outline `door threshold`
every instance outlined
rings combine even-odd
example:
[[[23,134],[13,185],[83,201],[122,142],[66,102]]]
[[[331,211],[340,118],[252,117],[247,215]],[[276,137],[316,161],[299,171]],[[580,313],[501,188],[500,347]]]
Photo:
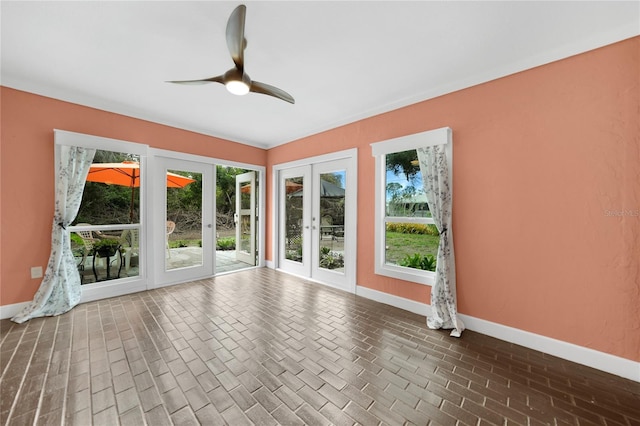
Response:
[[[312,278],[291,272],[281,268],[277,267],[275,270],[301,279],[307,281],[325,286],[350,294],[355,294],[355,291],[352,292],[344,289],[344,288],[337,285],[334,285],[328,282]]]

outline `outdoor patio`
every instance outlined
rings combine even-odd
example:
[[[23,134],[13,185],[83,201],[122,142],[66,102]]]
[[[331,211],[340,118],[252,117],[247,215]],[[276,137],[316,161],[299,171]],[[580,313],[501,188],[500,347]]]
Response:
[[[192,266],[201,263],[201,258],[202,248],[198,247],[181,247],[169,249],[170,255],[166,258],[170,269],[175,269]],[[235,250],[218,250],[215,257],[216,261],[215,272],[217,274],[240,270],[251,267],[249,264],[236,260]],[[93,269],[93,256],[87,256],[84,263],[79,269],[82,279],[82,284],[89,284],[97,282]],[[139,270],[136,256],[128,271],[125,268],[124,263],[119,274],[119,278],[133,277],[139,275]],[[106,275],[104,266],[98,258],[95,266],[97,271],[99,280],[103,280]],[[119,262],[112,260],[111,273],[111,278],[114,279],[118,277]]]

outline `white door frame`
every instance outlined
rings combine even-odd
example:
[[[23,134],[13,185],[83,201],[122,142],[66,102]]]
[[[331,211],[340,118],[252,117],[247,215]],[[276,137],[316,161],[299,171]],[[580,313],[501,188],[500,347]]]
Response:
[[[156,157],[161,157],[209,164],[215,167],[219,165],[254,170],[257,174],[257,178],[258,182],[264,182],[265,171],[265,167],[247,163],[243,163],[210,157],[153,148],[149,148],[149,164],[153,165]],[[259,234],[258,241],[258,263],[255,267],[261,267],[265,265],[265,245],[264,241],[265,233],[265,225],[264,220],[266,208],[265,205],[265,190],[264,185],[258,185],[258,213],[260,218],[258,230]],[[159,222],[158,228],[166,226],[162,213],[153,212],[150,216],[157,215],[157,217],[151,217],[149,221],[147,247],[152,248],[159,244],[164,249],[165,234],[163,233],[162,238],[156,241],[160,236],[160,231],[153,232],[150,226]],[[184,281],[179,281],[162,284],[158,284],[156,277],[158,274],[155,268],[164,268],[164,261],[158,266],[151,265],[148,269],[148,289],[156,288],[168,285],[177,284]],[[150,210],[152,211],[164,209],[154,209],[155,203],[164,201],[156,201],[152,193],[152,200],[149,201]],[[215,224],[215,218],[213,218],[213,226],[214,236],[216,231]],[[214,196],[213,207],[214,215],[216,210]],[[215,274],[215,255],[214,258],[214,265],[213,274]]]
[[[151,253],[153,260],[155,278],[154,283],[158,287],[205,278],[213,275],[215,264],[215,166],[211,164],[156,155],[151,176],[153,182],[152,189],[152,195],[154,206],[151,219],[152,225],[152,233],[155,242]],[[180,170],[202,174],[202,235],[202,264],[182,268],[168,269],[166,222],[167,207],[166,202],[167,198],[166,173],[170,170]]]
[[[273,231],[271,243],[272,249],[272,267],[280,270],[280,234],[282,227],[280,220],[281,207],[280,202],[280,172],[291,168],[344,159],[348,159],[348,169],[345,195],[347,204],[345,211],[345,229],[344,246],[345,252],[350,254],[345,259],[345,275],[347,282],[346,287],[339,287],[352,293],[356,291],[357,243],[357,148],[346,150],[318,156],[310,157],[290,162],[278,164],[272,167],[272,203],[274,209],[271,221]],[[330,282],[311,279],[330,286],[335,286]]]

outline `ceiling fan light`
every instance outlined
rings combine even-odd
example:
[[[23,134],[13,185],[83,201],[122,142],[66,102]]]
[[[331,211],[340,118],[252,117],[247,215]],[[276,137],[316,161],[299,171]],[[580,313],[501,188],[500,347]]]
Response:
[[[240,95],[245,95],[250,92],[249,91],[249,85],[242,81],[236,80],[233,80],[226,82],[225,85],[228,91],[232,94],[242,96]]]

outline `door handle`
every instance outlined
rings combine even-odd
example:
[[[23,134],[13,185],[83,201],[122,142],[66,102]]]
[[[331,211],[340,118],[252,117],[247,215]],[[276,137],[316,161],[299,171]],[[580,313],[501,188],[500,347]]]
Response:
[[[207,227],[208,228],[212,228],[213,227],[212,224],[208,224]]]

